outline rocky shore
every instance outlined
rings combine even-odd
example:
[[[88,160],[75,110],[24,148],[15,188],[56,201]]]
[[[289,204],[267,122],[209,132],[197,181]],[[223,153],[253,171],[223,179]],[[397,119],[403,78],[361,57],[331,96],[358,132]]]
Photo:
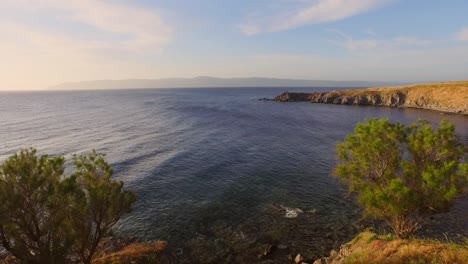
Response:
[[[285,92],[275,97],[274,101],[283,102],[300,102],[302,101],[314,103],[374,106],[381,106],[425,109],[457,114],[468,115],[468,80],[461,82],[453,82],[425,84],[397,87],[379,88],[357,89],[326,92],[303,93]]]

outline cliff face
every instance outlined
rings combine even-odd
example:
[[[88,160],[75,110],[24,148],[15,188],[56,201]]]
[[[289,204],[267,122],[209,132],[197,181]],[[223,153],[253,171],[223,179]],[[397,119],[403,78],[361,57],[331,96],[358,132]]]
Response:
[[[354,95],[346,94],[345,91],[332,91],[334,92],[318,93],[320,92],[312,93],[292,93],[286,92],[276,97],[275,100],[281,102],[289,102],[306,101],[314,103],[340,104],[353,105],[365,105],[388,106],[395,106],[397,107],[405,105],[405,96],[402,92],[397,92],[393,94],[387,95],[383,95],[375,93],[371,93],[362,95]]]
[[[302,93],[295,93],[285,92],[275,98],[275,101],[284,102],[292,102],[305,101],[315,103],[354,105],[368,105],[426,109],[468,115],[468,82],[451,82],[449,83],[444,83],[417,85],[402,87],[377,88],[346,90],[328,92]]]

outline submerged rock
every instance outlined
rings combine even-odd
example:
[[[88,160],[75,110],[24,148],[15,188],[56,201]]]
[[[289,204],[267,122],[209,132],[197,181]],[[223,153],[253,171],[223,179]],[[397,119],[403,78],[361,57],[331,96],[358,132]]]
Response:
[[[304,211],[302,209],[298,208],[293,208],[282,206],[281,207],[284,211],[285,209],[285,217],[288,218],[294,218],[298,217],[300,213],[304,213]]]

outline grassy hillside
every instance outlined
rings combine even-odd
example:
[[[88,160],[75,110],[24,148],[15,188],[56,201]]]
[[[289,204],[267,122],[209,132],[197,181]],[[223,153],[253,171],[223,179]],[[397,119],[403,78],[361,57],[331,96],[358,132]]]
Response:
[[[389,237],[378,236],[371,232],[366,231],[360,234],[352,241],[347,244],[342,246],[340,252],[333,252],[327,260],[323,259],[315,263],[327,263],[336,264],[340,263],[355,264],[377,263],[382,264],[398,264],[403,263],[422,264],[430,263],[437,264],[463,264],[468,263],[468,249],[467,244],[461,245],[450,243],[444,243],[432,240],[424,240],[414,239],[410,240],[396,239]]]
[[[456,82],[443,82],[437,83],[419,84],[407,86],[389,87],[378,88],[362,89],[361,92],[370,91],[376,91],[380,93],[391,93],[395,91],[399,91],[407,94],[407,100],[415,100],[423,97],[429,100],[437,101],[445,105],[463,106],[467,107],[468,103],[468,81],[460,81]]]
[[[468,81],[459,81],[455,82],[443,82],[437,83],[419,84],[407,86],[389,87],[362,89],[342,91],[343,93],[354,96],[362,96],[366,94],[373,93],[384,95],[390,95],[399,92],[405,95],[405,102],[403,106],[407,107],[424,108],[433,109],[452,112],[450,109],[457,109],[463,113],[468,113]]]

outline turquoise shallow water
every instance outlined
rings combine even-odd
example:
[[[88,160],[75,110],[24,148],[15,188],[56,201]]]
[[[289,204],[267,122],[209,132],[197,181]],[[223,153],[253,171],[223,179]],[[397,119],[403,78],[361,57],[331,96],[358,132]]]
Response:
[[[100,91],[0,93],[0,161],[22,147],[34,146],[42,153],[60,154],[83,153],[93,149],[106,153],[115,171],[115,177],[125,182],[127,187],[135,191],[138,199],[133,212],[120,222],[117,229],[118,234],[133,235],[143,239],[168,239],[182,258],[192,258],[197,246],[202,244],[207,245],[205,250],[226,256],[239,254],[247,249],[234,249],[222,252],[236,243],[253,243],[253,248],[280,241],[289,247],[318,253],[327,250],[318,246],[319,240],[327,240],[330,248],[339,236],[345,239],[357,229],[353,225],[359,222],[359,212],[340,184],[330,175],[335,164],[335,143],[351,133],[356,123],[372,117],[383,117],[408,124],[422,117],[436,125],[444,117],[454,122],[463,140],[468,141],[468,117],[445,115],[431,111],[302,103],[280,103],[257,100],[264,97],[272,97],[287,89],[281,88],[217,89],[147,89]],[[314,91],[319,89],[312,88],[294,89],[289,91]],[[463,201],[459,206],[463,214],[468,214]],[[297,217],[285,218],[287,212]]]

